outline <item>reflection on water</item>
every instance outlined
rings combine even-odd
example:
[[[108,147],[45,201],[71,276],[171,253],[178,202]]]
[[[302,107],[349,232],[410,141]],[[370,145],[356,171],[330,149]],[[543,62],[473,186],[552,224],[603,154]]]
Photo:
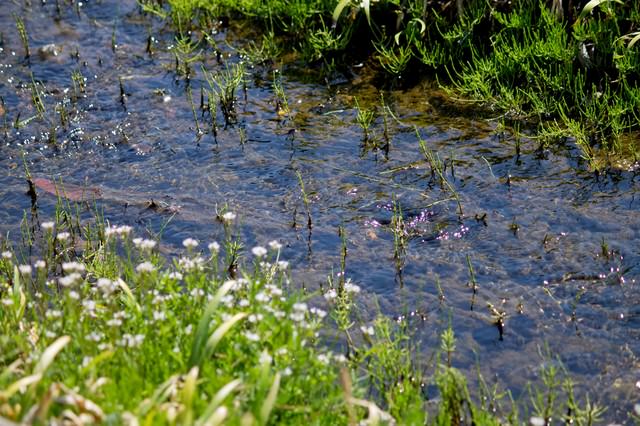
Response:
[[[294,79],[295,65],[285,65],[282,80],[291,115],[278,114],[270,65],[250,67],[245,91],[239,88],[236,106],[238,123],[226,127],[219,113],[216,137],[210,132],[198,138],[185,78],[176,75],[172,35],[157,21],[140,15],[135,1],[86,2],[78,11],[66,6],[58,18],[54,5],[35,3],[29,8],[9,2],[0,11],[0,23],[14,29],[14,12],[24,17],[34,55],[27,61],[17,32],[6,30],[0,55],[0,91],[4,103],[0,117],[4,122],[0,160],[0,232],[17,237],[24,210],[31,211],[22,158],[34,176],[97,189],[108,221],[136,225],[140,232],[158,232],[165,224],[164,237],[169,252],[189,235],[204,241],[221,239],[224,231],[214,216],[224,203],[239,213],[247,248],[277,238],[285,244],[284,255],[292,263],[296,280],[315,290],[340,263],[340,226],[346,230],[348,249],[346,274],[364,289],[364,303],[393,317],[412,317],[427,360],[438,346],[438,334],[451,321],[459,340],[454,364],[472,374],[478,364],[488,378],[512,387],[518,396],[527,380],[538,380],[546,343],[594,400],[613,404],[606,417],[621,420],[638,397],[640,338],[640,298],[637,287],[640,233],[636,174],[622,171],[600,177],[587,172],[572,144],[540,152],[533,140],[523,139],[519,157],[513,136],[497,133],[490,121],[439,114],[428,86],[383,94],[391,113],[385,116],[378,91],[361,78],[354,84],[314,85]],[[204,67],[215,72],[241,60],[232,47],[247,43],[231,31],[222,31],[213,35],[222,51],[222,65],[214,53],[205,51]],[[354,97],[362,106],[378,111],[371,138],[383,142],[385,120],[388,126],[389,152],[365,142],[355,120]],[[189,82],[200,127],[210,130],[210,114],[199,114],[200,88],[207,87],[197,65]],[[449,188],[424,160],[416,130],[442,168]],[[56,199],[40,190],[38,219],[51,218]],[[487,303],[506,315],[504,340],[500,340]],[[301,175],[309,198],[313,226],[310,236],[297,173]],[[393,247],[399,231],[407,244],[398,257]],[[35,95],[44,101],[41,117],[32,104]],[[149,34],[153,34],[154,54],[146,52]],[[170,210],[149,208],[150,200]],[[463,211],[461,216],[454,195],[458,195]],[[603,243],[612,251],[603,254]]]

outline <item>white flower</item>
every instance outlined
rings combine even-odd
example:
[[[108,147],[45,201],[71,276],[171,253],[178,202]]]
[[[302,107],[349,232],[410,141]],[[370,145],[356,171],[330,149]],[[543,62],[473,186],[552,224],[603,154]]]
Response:
[[[59,284],[63,287],[69,287],[73,285],[82,280],[82,276],[78,273],[77,272],[73,272],[68,275],[59,278],[58,280]]]
[[[226,222],[230,222],[236,219],[236,214],[232,212],[227,212],[222,215],[222,219]]]
[[[192,238],[185,238],[187,239],[183,240],[183,246],[188,249],[192,249],[196,248],[199,244],[200,243],[196,240]]]
[[[106,278],[99,278],[97,282],[97,287],[102,293],[104,297],[108,297],[109,296],[114,292],[115,292],[117,288],[117,284],[114,282]]]
[[[112,327],[117,327],[122,325],[122,320],[118,318],[113,318],[113,319],[106,321],[106,325]]]
[[[184,269],[185,271],[200,270],[203,268],[205,261],[200,255],[192,259],[184,257],[178,258],[178,265]]]
[[[193,326],[194,325],[190,324],[185,327],[185,333],[186,335],[190,335],[192,332]]]
[[[201,288],[195,288],[191,290],[190,295],[194,298],[201,297],[205,295],[205,293],[203,289]]]
[[[278,261],[277,264],[279,270],[283,271],[287,269],[289,265],[289,263],[290,262],[281,260],[282,261]]]
[[[79,300],[80,297],[79,293],[73,290],[69,292],[70,299],[71,298],[75,300]]]
[[[342,354],[338,354],[334,356],[334,360],[339,363],[343,364],[347,362],[347,358]]]
[[[179,272],[172,272],[168,274],[168,278],[176,280],[178,280],[178,281],[183,279],[183,275]]]
[[[250,304],[249,300],[245,299],[242,299],[238,302],[238,306],[243,308],[246,307],[250,306]]]
[[[252,250],[253,255],[259,258],[265,256],[267,253],[267,249],[261,246],[255,246],[257,247],[253,247]]]
[[[282,248],[282,244],[276,240],[273,240],[268,243],[268,244],[271,249],[276,250],[276,251],[281,249]]]
[[[263,292],[259,292],[261,293],[256,294],[255,299],[256,301],[261,303],[265,303],[269,302],[270,298],[270,296]]]
[[[290,319],[295,322],[301,322],[303,321],[305,317],[304,313],[300,312],[294,312],[289,315],[289,317]]]
[[[71,262],[64,262],[62,265],[63,272],[64,271],[68,273],[75,272],[80,273],[84,272],[86,268],[83,264],[75,261]]]
[[[20,274],[25,275],[31,275],[32,271],[32,269],[31,265],[19,265],[18,267]]]
[[[304,313],[305,312],[307,311],[308,307],[306,303],[295,303],[293,306],[293,310]]]
[[[155,270],[155,266],[150,262],[146,261],[141,263],[137,265],[136,270],[139,273],[149,273]]]
[[[317,357],[320,362],[324,364],[329,364],[330,360],[329,356],[325,354],[319,354],[318,357]]]
[[[277,297],[282,296],[283,292],[280,288],[274,285],[270,284],[269,284],[264,287],[269,291],[269,292],[271,295]]]
[[[161,321],[166,320],[167,316],[166,317],[166,312],[162,311],[154,311],[153,313],[153,317],[154,321]]]
[[[132,227],[127,225],[122,225],[124,226],[119,226],[117,229],[117,233],[121,236],[127,236],[131,233],[132,229]]]
[[[38,269],[45,269],[46,267],[46,262],[43,260],[37,260],[35,263],[35,267]]]
[[[360,327],[360,330],[366,335],[373,336],[375,333],[374,328],[371,326],[364,326],[364,325]]]
[[[61,232],[57,234],[56,239],[62,242],[63,242],[69,239],[70,237],[70,233],[65,231],[66,232]]]
[[[213,254],[217,254],[219,252],[220,248],[220,244],[214,241],[215,242],[211,242],[208,246],[209,251]]]
[[[271,364],[271,363],[273,359],[266,351],[263,351],[260,356],[259,359],[259,363],[262,364]]]
[[[47,310],[45,316],[49,319],[53,319],[62,317],[62,311],[53,309],[51,310]]]
[[[329,289],[324,295],[325,299],[329,301],[332,301],[336,299],[337,297],[337,293],[335,289]]]
[[[141,345],[143,341],[145,336],[141,334],[133,335],[126,333],[122,336],[122,340],[118,344],[124,347],[136,347]]]
[[[310,312],[315,315],[319,317],[318,318],[322,319],[323,318],[327,315],[327,312],[321,309],[313,307],[313,308],[310,309]]]
[[[142,250],[149,251],[153,249],[157,244],[157,242],[153,240],[148,239],[144,239],[137,237],[139,238],[134,238],[132,241],[135,246]]]
[[[292,375],[292,371],[290,367],[286,367],[282,372],[282,375],[285,376],[290,376]]]
[[[356,294],[360,292],[361,290],[361,288],[357,285],[352,283],[350,279],[344,284],[344,288],[346,292],[352,294]]]
[[[258,334],[251,332],[248,331],[244,333],[244,335],[247,339],[247,340],[256,342],[260,340],[260,336]]]
[[[12,257],[12,253],[9,251],[3,251],[2,254],[2,258],[8,260],[10,260]]]
[[[252,323],[256,323],[262,321],[264,318],[265,317],[261,314],[251,314],[247,319],[248,321]]]
[[[124,226],[110,226],[105,229],[105,235],[107,238],[113,235],[124,237],[128,236],[131,232],[132,231],[132,227],[127,225],[122,225]]]
[[[41,224],[41,228],[46,231],[51,231],[54,227],[55,226],[54,222],[50,221],[46,221],[48,222],[44,222]]]
[[[117,234],[118,230],[119,229],[115,226],[109,226],[105,228],[105,237],[109,238],[110,236],[115,235]]]
[[[104,336],[100,333],[93,331],[95,332],[92,332],[85,337],[86,339],[94,342],[98,342],[101,341]]]

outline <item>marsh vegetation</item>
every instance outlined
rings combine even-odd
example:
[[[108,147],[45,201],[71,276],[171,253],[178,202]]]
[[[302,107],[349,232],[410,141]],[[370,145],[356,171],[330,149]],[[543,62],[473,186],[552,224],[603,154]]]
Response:
[[[637,287],[640,239],[636,148],[639,8],[634,2],[366,1],[330,1],[60,0],[52,2],[10,1],[0,11],[0,116],[2,123],[0,163],[0,424],[6,424],[376,424],[587,424],[636,421],[640,310]]]

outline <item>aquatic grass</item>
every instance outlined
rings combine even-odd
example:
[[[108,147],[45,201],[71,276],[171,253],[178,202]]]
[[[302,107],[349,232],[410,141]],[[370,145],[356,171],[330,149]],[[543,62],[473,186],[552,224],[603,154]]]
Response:
[[[458,193],[452,184],[445,175],[446,169],[446,162],[441,159],[438,153],[432,151],[421,137],[417,127],[415,127],[415,131],[420,149],[431,171],[431,179],[437,179],[440,187],[447,190],[455,200],[458,208],[458,214],[462,217],[464,213],[463,211],[462,202]],[[453,167],[453,160],[452,158],[451,163],[452,176],[454,176]]]
[[[304,205],[307,217],[307,228],[310,233],[313,226],[311,211],[311,203],[307,192],[305,188],[304,179],[303,181],[302,175],[299,170],[296,170],[296,174],[298,181],[302,198],[303,204]]]
[[[354,100],[357,114],[356,117],[356,121],[363,131],[363,139],[365,143],[369,140],[370,136],[370,128],[375,118],[375,114],[373,110],[369,109],[361,108],[357,99]]]
[[[202,70],[203,74],[209,86],[209,96],[217,100],[226,125],[237,124],[237,119],[236,106],[237,100],[236,93],[237,89],[245,84],[246,70],[243,63],[238,63],[227,65],[224,70],[217,72],[208,71],[203,65]]]
[[[203,134],[202,130],[201,130],[199,122],[196,111],[196,107],[193,100],[193,95],[192,91],[191,86],[188,86],[186,90],[187,99],[191,108],[192,113],[196,129],[196,138],[199,139]],[[204,104],[202,100],[201,104]],[[202,95],[201,98],[203,97]]]
[[[199,42],[194,42],[190,36],[180,33],[175,37],[175,44],[172,48],[175,60],[175,71],[177,75],[185,77],[188,81],[193,74],[192,65],[203,60],[202,51],[199,47]]]
[[[592,170],[608,168],[616,157],[635,158],[635,149],[626,136],[638,129],[636,113],[639,103],[634,82],[640,78],[640,54],[637,48],[640,11],[635,2],[591,1],[580,8],[570,5],[563,9],[558,2],[531,0],[506,4],[476,0],[446,3],[412,0],[399,4],[395,1],[363,2],[316,0],[310,2],[274,0],[262,1],[257,0],[204,2],[195,0],[174,0],[167,2],[145,0],[143,9],[172,21],[178,34],[186,34],[189,29],[210,29],[219,17],[249,21],[264,29],[262,47],[250,44],[247,55],[259,63],[279,55],[279,49],[274,48],[274,40],[299,54],[298,59],[315,68],[321,67],[319,75],[334,73],[357,61],[395,77],[387,80],[392,87],[411,84],[426,73],[443,87],[453,103],[465,102],[493,117],[497,114],[530,126],[537,126],[540,136],[545,137],[552,131],[561,138],[547,138],[547,143],[575,142]]]
[[[273,73],[273,81],[272,86],[275,97],[275,104],[276,112],[279,117],[284,116],[289,117],[290,113],[289,105],[283,85],[275,70]]]
[[[28,60],[31,55],[29,44],[29,40],[28,35],[24,21],[20,16],[14,14],[14,18],[16,25],[17,30],[25,52],[24,58]]]
[[[390,228],[394,238],[394,252],[393,256],[395,265],[396,273],[401,286],[403,286],[402,273],[405,263],[408,246],[409,234],[407,230],[401,206],[395,199],[393,205],[393,214],[391,219]]]

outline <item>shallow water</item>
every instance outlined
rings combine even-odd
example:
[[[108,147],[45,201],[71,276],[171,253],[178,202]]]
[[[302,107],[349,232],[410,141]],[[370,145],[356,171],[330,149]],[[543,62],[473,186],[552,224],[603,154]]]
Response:
[[[379,94],[365,73],[352,79],[337,78],[324,85],[303,82],[305,71],[293,64],[248,66],[246,90],[237,90],[237,124],[226,127],[219,113],[217,139],[210,133],[198,138],[184,78],[175,73],[174,36],[157,20],[140,14],[134,1],[85,2],[78,10],[65,4],[59,17],[54,4],[7,2],[0,10],[0,22],[4,27],[0,58],[0,91],[5,109],[0,161],[0,231],[17,241],[24,210],[30,222],[51,219],[56,199],[40,190],[36,217],[32,217],[22,156],[32,175],[101,189],[103,196],[98,203],[111,223],[136,225],[139,233],[159,231],[166,224],[162,237],[170,253],[189,235],[204,242],[223,239],[223,228],[215,219],[216,211],[226,203],[239,214],[246,248],[277,238],[286,245],[282,256],[291,262],[295,279],[314,290],[340,265],[340,225],[346,230],[348,251],[345,274],[364,289],[363,302],[393,317],[413,316],[422,350],[415,356],[428,361],[438,346],[438,334],[451,322],[459,340],[454,364],[472,374],[478,364],[489,382],[498,381],[520,395],[527,380],[537,381],[542,366],[554,360],[538,355],[547,351],[558,356],[591,400],[611,405],[605,418],[622,421],[640,396],[636,384],[640,378],[640,297],[638,292],[640,232],[637,193],[640,186],[635,171],[619,171],[599,177],[588,171],[572,143],[540,152],[534,140],[522,138],[520,156],[516,155],[516,139],[509,133],[501,134],[491,120],[446,114],[437,92],[428,85],[383,94],[395,118],[388,115],[390,146],[388,156],[380,149],[365,150],[362,131],[355,122],[354,98],[379,112],[373,128],[375,140],[382,141],[383,131]],[[246,45],[250,32],[221,28],[213,35],[222,53],[222,65],[210,49],[203,49],[205,67],[216,72],[242,60],[235,49]],[[462,216],[450,190],[434,179],[417,142],[416,129],[431,150],[447,164],[445,175],[461,200]],[[394,202],[401,208],[409,236],[400,273],[396,265],[391,222]],[[277,114],[271,71],[277,68],[292,112],[288,117]],[[12,123],[34,117],[31,73],[44,99],[45,113],[16,130]],[[24,17],[33,56],[27,62],[12,14]],[[201,87],[208,87],[197,64],[190,82],[195,106],[199,108]],[[502,341],[486,304],[491,303],[508,315]],[[310,198],[313,227],[310,232],[296,172],[300,172]],[[151,199],[180,209],[176,216],[146,208]],[[78,70],[86,79],[85,93],[74,92],[71,75]],[[63,102],[68,112],[68,126],[62,126],[55,107]],[[56,57],[37,50],[52,42],[60,52]],[[211,118],[197,111],[200,127],[209,131]],[[154,35],[154,55],[146,53],[148,34]],[[474,296],[467,258],[473,267],[477,288]],[[601,246],[604,240],[613,253],[603,257]],[[120,80],[127,95],[121,103]],[[49,139],[53,128],[56,134],[55,146]]]

